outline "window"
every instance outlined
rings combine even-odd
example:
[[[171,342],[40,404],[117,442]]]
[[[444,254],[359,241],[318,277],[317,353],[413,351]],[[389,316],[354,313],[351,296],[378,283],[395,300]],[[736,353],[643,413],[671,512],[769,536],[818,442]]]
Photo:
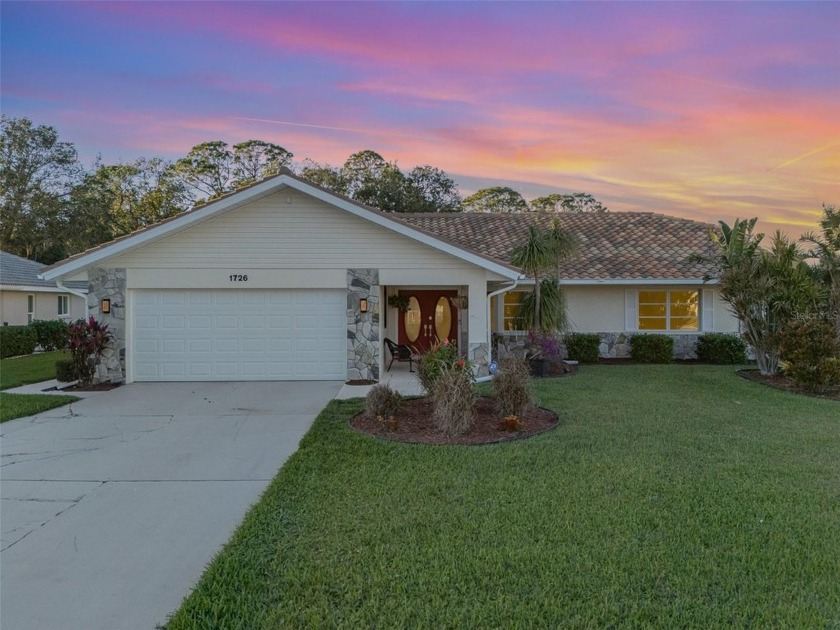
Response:
[[[518,291],[510,291],[503,294],[504,299],[503,308],[502,330],[507,331],[514,331],[523,330],[519,324],[519,311],[526,292]]]
[[[679,331],[699,331],[699,292],[695,290],[647,290],[638,292],[638,330]]]
[[[58,295],[57,298],[57,316],[69,316],[69,297],[65,295]]]
[[[31,294],[27,296],[27,323],[31,323],[33,321],[35,312],[35,296]]]

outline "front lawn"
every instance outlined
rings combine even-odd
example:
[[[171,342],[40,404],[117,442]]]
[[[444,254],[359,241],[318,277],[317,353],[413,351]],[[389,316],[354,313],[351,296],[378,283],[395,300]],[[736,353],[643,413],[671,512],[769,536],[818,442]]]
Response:
[[[58,359],[69,359],[69,354],[63,351],[39,353],[21,357],[9,358],[0,360],[0,390],[16,387],[27,384],[50,380],[55,378],[55,364]]]
[[[481,447],[407,445],[382,441],[351,431],[346,421],[363,406],[360,401],[332,401],[307,436],[168,625],[168,629],[196,628],[416,627],[420,628],[503,627],[835,627],[840,620],[840,403],[784,393],[738,377],[730,366],[584,366],[575,377],[538,381],[540,403],[561,413],[560,427],[532,439]]]
[[[13,419],[32,415],[71,403],[80,399],[74,396],[58,395],[24,394],[12,394],[0,392],[0,423]]]

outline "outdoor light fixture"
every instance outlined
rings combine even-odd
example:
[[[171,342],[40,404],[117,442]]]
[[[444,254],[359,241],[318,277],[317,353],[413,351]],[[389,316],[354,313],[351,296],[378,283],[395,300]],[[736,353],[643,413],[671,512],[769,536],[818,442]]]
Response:
[[[368,300],[366,299],[360,299],[359,306],[360,312],[363,313],[367,313],[368,311]]]
[[[111,301],[109,298],[105,298],[101,300],[101,313],[105,314],[109,314],[111,311]]]

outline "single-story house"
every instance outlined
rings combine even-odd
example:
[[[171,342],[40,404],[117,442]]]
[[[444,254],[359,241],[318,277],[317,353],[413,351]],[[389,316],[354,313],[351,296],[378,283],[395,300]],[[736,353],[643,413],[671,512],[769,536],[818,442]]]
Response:
[[[437,338],[455,341],[463,354],[485,367],[489,363],[493,331],[511,333],[511,310],[530,282],[509,260],[509,252],[522,237],[532,215],[404,215],[384,213],[332,193],[286,171],[137,232],[59,262],[41,273],[45,280],[88,280],[90,312],[109,325],[116,337],[115,348],[105,359],[100,375],[135,381],[378,379],[388,360],[384,338],[424,348]],[[708,250],[711,225],[646,213],[613,213],[602,215],[564,215],[563,222],[582,239],[582,257],[567,268],[570,315],[576,329],[606,334],[605,353],[621,352],[619,336],[638,331],[661,331],[694,339],[704,331],[731,331],[737,328],[712,286],[702,283],[706,268],[684,261],[689,253]],[[388,304],[393,295],[407,296],[407,311]]]
[[[60,286],[54,281],[47,281],[40,278],[39,274],[45,269],[46,265],[5,252],[0,252],[0,320],[4,326],[13,325],[25,325],[35,320],[50,320],[57,319],[69,321],[85,317],[87,282],[70,282],[65,286]]]

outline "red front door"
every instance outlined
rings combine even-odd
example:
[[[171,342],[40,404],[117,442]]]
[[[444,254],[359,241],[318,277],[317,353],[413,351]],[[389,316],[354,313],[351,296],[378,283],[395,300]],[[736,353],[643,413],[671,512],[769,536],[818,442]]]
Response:
[[[448,298],[457,296],[457,290],[419,290],[417,291],[400,291],[400,295],[404,295],[410,298],[409,310],[400,314],[399,331],[399,343],[411,346],[421,352],[426,351],[435,341],[442,341],[445,337],[452,343],[457,343],[458,333],[458,315],[457,310]]]

